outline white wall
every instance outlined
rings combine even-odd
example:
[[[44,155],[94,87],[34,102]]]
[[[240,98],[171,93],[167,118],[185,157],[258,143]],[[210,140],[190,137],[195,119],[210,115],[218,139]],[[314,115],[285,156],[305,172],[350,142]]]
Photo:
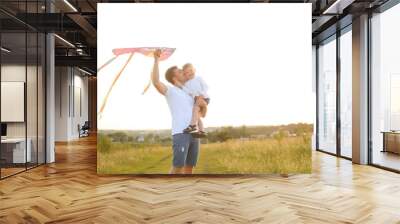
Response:
[[[18,81],[25,82],[26,69],[25,65],[2,65],[1,68],[1,81]],[[25,137],[25,123],[23,122],[9,122],[11,123],[7,123],[7,137]],[[32,67],[28,67],[28,70],[32,69]],[[1,110],[6,110],[6,108],[1,108]],[[30,74],[30,72],[27,73]]]
[[[70,77],[68,71],[70,70],[66,67],[56,67],[55,70],[55,141],[64,141],[68,140],[68,122],[67,124],[69,114],[68,111],[69,106],[68,99],[69,101],[68,90],[70,82]]]
[[[80,71],[75,68],[69,67],[56,67],[56,76],[55,107],[55,120],[56,125],[55,138],[56,141],[68,141],[79,138],[78,125],[83,125],[88,119],[88,78],[84,76]]]
[[[1,69],[1,81],[11,81],[26,82],[25,78],[26,74],[26,70],[28,76],[29,86],[36,86],[36,81],[30,75],[36,75],[36,67],[32,66],[18,65],[2,65]],[[28,96],[27,103],[29,108],[27,112],[28,112],[27,117],[29,123],[28,126],[28,137],[30,137],[29,134],[33,132],[30,128],[32,128],[32,130],[36,130],[36,126],[30,123],[34,121],[35,125],[36,124],[37,114],[32,112],[34,109],[36,112],[36,88],[27,88],[27,98]],[[25,137],[25,122],[7,122],[7,137]],[[8,108],[2,108],[2,110],[6,110]],[[34,104],[31,103],[34,102]],[[35,134],[36,137],[36,131]]]
[[[85,121],[88,121],[88,78],[80,75],[76,75],[76,72],[74,77],[75,95],[75,105],[74,109],[75,111],[74,116],[72,120],[72,128],[71,132],[73,136],[77,136],[79,135],[78,130],[77,128],[78,124],[83,125]],[[80,93],[80,98],[78,97],[79,95]],[[81,111],[78,110],[81,109]]]

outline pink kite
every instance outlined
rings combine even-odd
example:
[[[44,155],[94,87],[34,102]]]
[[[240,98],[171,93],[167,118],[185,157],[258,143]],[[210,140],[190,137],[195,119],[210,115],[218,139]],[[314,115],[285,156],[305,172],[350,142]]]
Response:
[[[160,60],[165,60],[169,58],[174,52],[176,48],[154,47],[141,47],[139,48],[121,48],[113,49],[112,51],[115,56],[109,60],[97,69],[97,73],[105,67],[118,57],[124,54],[130,54],[129,57],[120,71],[118,72],[106,94],[105,98],[104,98],[98,114],[100,118],[104,109],[112,89],[122,73],[131,59],[134,53],[138,53],[142,54],[146,56],[153,57],[155,51],[159,49],[162,51],[160,56]],[[143,94],[148,90],[151,85],[151,78],[150,80],[142,93]]]
[[[157,49],[161,49],[162,51],[160,58],[161,61],[166,59],[172,55],[175,50],[174,48],[165,48],[147,47],[143,47],[141,48],[123,48],[113,49],[113,51],[114,55],[118,56],[123,54],[132,53],[136,53],[134,52],[140,53],[146,56],[153,56],[153,54]]]

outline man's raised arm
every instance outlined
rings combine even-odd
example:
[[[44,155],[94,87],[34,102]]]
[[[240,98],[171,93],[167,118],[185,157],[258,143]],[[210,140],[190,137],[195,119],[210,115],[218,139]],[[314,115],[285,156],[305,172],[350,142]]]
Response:
[[[165,95],[167,91],[167,86],[159,80],[159,68],[158,63],[159,65],[159,59],[161,52],[161,50],[157,50],[154,54],[154,62],[153,69],[151,77],[152,82],[154,86],[158,91],[160,94]]]

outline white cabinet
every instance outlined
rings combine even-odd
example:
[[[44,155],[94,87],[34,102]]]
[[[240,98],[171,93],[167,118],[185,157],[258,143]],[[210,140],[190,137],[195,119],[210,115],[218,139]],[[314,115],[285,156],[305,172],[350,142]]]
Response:
[[[32,155],[31,150],[32,146],[32,142],[30,138],[27,139],[26,143],[25,142],[25,138],[6,138],[8,139],[3,139],[1,140],[1,144],[7,145],[7,147],[11,147],[12,149],[12,163],[20,163],[31,162],[32,160]],[[27,142],[26,152],[25,149],[25,145]]]

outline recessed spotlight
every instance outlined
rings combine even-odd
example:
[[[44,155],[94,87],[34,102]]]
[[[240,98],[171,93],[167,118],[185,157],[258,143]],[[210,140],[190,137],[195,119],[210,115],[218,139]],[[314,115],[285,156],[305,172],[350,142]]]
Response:
[[[53,35],[68,45],[74,48],[75,48],[75,45],[74,45],[70,42],[60,36],[56,34]]]
[[[322,14],[342,14],[344,9],[353,3],[356,0],[337,0],[327,8]]]
[[[1,51],[3,51],[7,53],[10,53],[12,51],[4,47],[1,47],[1,49],[0,47]]]
[[[94,75],[93,74],[89,72],[78,67],[78,71],[79,70],[84,73],[90,76]]]
[[[78,11],[68,0],[64,0],[64,1],[73,11],[78,12]]]

